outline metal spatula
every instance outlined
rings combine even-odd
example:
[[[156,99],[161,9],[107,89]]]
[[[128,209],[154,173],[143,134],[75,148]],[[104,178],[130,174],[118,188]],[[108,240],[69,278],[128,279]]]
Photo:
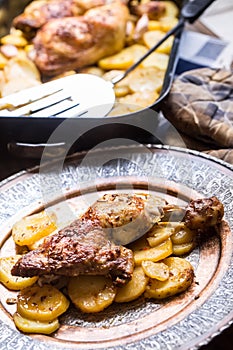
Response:
[[[178,31],[186,22],[193,23],[214,0],[189,0],[183,7],[181,11],[181,17],[176,26],[166,33],[166,35],[143,56],[122,74],[109,81],[103,79],[94,75],[86,74],[76,74],[59,79],[31,88],[21,91],[0,99],[0,116],[9,117],[7,116],[18,117],[22,116],[39,117],[60,117],[64,118],[79,117],[101,117],[106,116],[113,106],[115,101],[115,96],[113,88],[115,84],[122,80],[165,41],[169,37]]]

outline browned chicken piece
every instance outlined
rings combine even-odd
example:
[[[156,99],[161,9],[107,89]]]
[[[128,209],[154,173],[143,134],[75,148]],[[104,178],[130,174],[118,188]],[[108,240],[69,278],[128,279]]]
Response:
[[[50,274],[70,276],[76,276],[80,274],[89,275],[105,275],[111,277],[113,281],[117,286],[126,283],[131,279],[134,265],[132,251],[122,246],[118,246],[107,239],[105,231],[100,227],[98,222],[94,222],[89,220],[77,220],[69,226],[50,237],[46,240],[41,249],[35,250],[23,255],[13,268],[11,273],[14,275],[26,277],[35,275],[40,276]]]
[[[35,36],[37,30],[40,28],[51,19],[68,17],[77,16],[83,15],[89,9],[119,1],[120,2],[127,4],[127,1],[121,0],[35,0],[30,3],[25,9],[23,13],[14,18],[12,25],[17,29],[21,29],[28,38],[31,38]]]
[[[151,1],[151,2],[134,5],[131,5],[130,7],[131,13],[136,15],[138,16],[142,16],[145,14],[147,15],[150,20],[156,20],[160,18],[161,16],[165,14],[166,8],[166,7],[162,2],[158,1]]]
[[[220,223],[224,214],[224,209],[223,204],[219,201],[217,197],[213,196],[213,197],[194,200],[191,201],[186,209],[186,212],[184,217],[184,221],[187,227],[191,229],[199,229],[203,230],[211,226],[214,226]]]
[[[124,284],[131,279],[134,265],[133,260],[133,253],[128,249],[120,245],[116,245],[111,238],[115,235],[114,231],[121,227],[124,229],[118,232],[118,239],[123,235],[129,235],[132,240],[137,238],[137,234],[143,235],[155,222],[161,219],[162,211],[159,205],[164,205],[165,201],[159,198],[147,195],[140,197],[136,195],[121,194],[117,195],[108,194],[104,196],[90,207],[82,217],[52,236],[47,238],[45,242],[40,249],[29,252],[22,257],[12,269],[12,274],[17,276],[28,277],[38,275],[53,274],[57,275],[76,276],[80,274],[97,275],[106,275],[111,277],[116,285]]]
[[[47,22],[51,19],[58,18],[83,15],[86,11],[90,9],[98,6],[102,6],[109,2],[108,0],[37,0],[31,2],[25,9],[23,13],[17,16],[13,21],[13,26],[18,29],[22,30],[26,36],[31,38],[35,35],[37,30],[40,28]]]
[[[39,69],[44,75],[51,76],[62,73],[69,70],[73,70],[94,64],[103,57],[113,54],[121,50],[124,46],[126,25],[129,13],[127,6],[121,3],[115,2],[113,4],[97,7],[86,12],[84,16],[72,17],[51,20],[38,31],[34,40],[35,50],[35,56],[34,61]]]
[[[12,269],[12,274],[24,277],[49,274],[72,276],[76,276],[80,274],[97,275],[105,275],[110,276],[117,285],[123,284],[130,280],[133,270],[134,265],[133,260],[133,253],[128,249],[121,245],[117,245],[113,242],[112,237],[117,232],[118,238],[122,237],[120,234],[129,235],[132,240],[137,238],[138,233],[142,235],[156,222],[161,219],[162,211],[160,207],[166,202],[156,197],[149,196],[139,197],[135,195],[122,194],[114,195],[109,194],[104,196],[91,207],[87,211],[82,217],[52,236],[47,238],[45,242],[40,249],[29,252],[22,257]],[[118,232],[121,227],[124,230]]]

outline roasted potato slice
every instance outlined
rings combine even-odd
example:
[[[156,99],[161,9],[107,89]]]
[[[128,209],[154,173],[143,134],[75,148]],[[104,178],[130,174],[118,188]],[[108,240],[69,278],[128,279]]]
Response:
[[[121,302],[127,302],[132,301],[136,299],[141,295],[143,294],[146,288],[149,278],[146,276],[142,267],[138,266],[139,267],[135,267],[132,278],[127,284],[122,287],[119,288],[116,294],[115,301],[120,303]]]
[[[37,285],[32,286],[25,289],[19,292],[18,296],[17,305],[17,311],[20,315],[24,317],[32,320],[45,321],[52,321],[63,313],[67,310],[69,306],[69,302],[67,298],[56,288],[48,284],[41,287]]]
[[[149,67],[151,66],[147,67],[140,67],[135,70],[136,71],[131,72],[128,78],[129,80],[129,87],[132,92],[139,93],[151,91],[159,93],[161,89],[163,84],[164,78],[164,71],[162,71],[155,67]]]
[[[26,39],[21,35],[11,34],[9,34],[1,38],[1,44],[5,45],[5,44],[9,45],[7,44],[13,45],[17,47],[25,47],[28,43]]]
[[[133,112],[141,109],[151,105],[155,102],[159,95],[156,91],[148,90],[144,90],[144,91],[132,93],[118,99],[119,103],[127,105],[127,110],[128,108],[129,112]]]
[[[169,60],[169,56],[166,54],[155,52],[153,52],[150,56],[145,59],[141,64],[142,67],[154,67],[163,71],[165,71],[167,68]]]
[[[165,281],[159,281],[156,279],[150,279],[147,288],[146,286],[145,297],[150,298],[161,299],[169,297],[175,295],[184,291],[190,286],[193,280],[194,276],[194,270],[191,264],[186,260],[182,258],[176,257],[170,257],[163,260],[163,263],[167,265],[169,269],[169,278]]]
[[[13,314],[13,319],[16,326],[19,330],[25,333],[33,333],[46,334],[50,334],[56,331],[59,327],[59,322],[57,318],[53,320],[49,321],[41,321],[28,319],[24,317],[17,313]]]
[[[164,3],[166,7],[166,11],[165,16],[168,17],[178,17],[179,14],[179,10],[177,6],[174,1],[164,1]]]
[[[147,48],[143,45],[135,44],[130,46],[123,49],[123,50],[116,54],[102,59],[98,62],[99,67],[103,69],[109,70],[118,69],[123,69],[123,70],[128,68],[141,57],[147,52]]]
[[[154,278],[160,281],[164,281],[168,279],[169,277],[169,269],[167,265],[162,262],[143,261],[142,263],[142,267],[146,276],[147,276],[154,279]]]
[[[182,256],[187,254],[191,252],[196,246],[195,242],[187,242],[189,243],[177,244],[173,244],[173,254],[177,256]]]
[[[56,218],[54,214],[47,213],[46,211],[42,211],[42,212],[31,215],[23,218],[19,222],[15,223],[12,229],[12,235],[13,239],[16,244],[21,246],[26,245],[31,245],[40,239],[46,236],[55,231],[57,227],[55,222]]]
[[[21,90],[41,84],[40,74],[37,68],[33,62],[29,59],[15,56],[17,57],[10,58],[4,68],[5,82],[1,89],[1,93],[2,97],[3,97]]]
[[[6,65],[8,61],[6,57],[0,52],[0,69],[3,69]]]
[[[144,33],[143,37],[143,41],[145,45],[149,48],[153,47],[156,43],[160,41],[164,36],[165,35],[163,31],[157,30],[153,30],[155,31],[148,31]],[[168,54],[170,54],[174,39],[174,36],[170,36],[164,43],[159,46],[155,51],[156,52]]]
[[[71,278],[68,284],[68,294],[74,305],[82,311],[86,313],[95,313],[101,311],[110,305],[113,301],[115,297],[116,293],[116,288],[113,284],[112,281],[104,276],[93,276],[82,275],[75,277]]]
[[[155,247],[144,250],[136,251],[134,253],[134,260],[136,265],[141,265],[142,263],[142,261],[147,260],[156,262],[165,258],[172,254],[173,250],[172,249],[172,243],[170,238],[167,239],[167,240]]]
[[[195,241],[196,237],[196,231],[192,230],[189,229],[184,223],[180,223],[174,230],[174,232],[171,237],[172,242],[175,244],[180,244],[189,243]]]
[[[168,239],[170,237],[171,237],[174,232],[174,228],[172,226],[168,225],[162,225],[162,223],[157,223],[159,224],[154,225],[150,231],[148,233],[149,237],[147,238],[148,244],[149,242],[150,247],[155,247],[157,246]]]
[[[160,19],[160,29],[165,32],[169,31],[170,30],[177,25],[178,21],[178,18],[174,17],[170,17],[166,16]]]
[[[8,289],[13,290],[20,290],[32,285],[36,282],[38,278],[37,276],[33,277],[22,277],[14,276],[10,273],[13,267],[22,255],[14,255],[16,256],[1,257],[0,260],[0,282],[4,284]]]

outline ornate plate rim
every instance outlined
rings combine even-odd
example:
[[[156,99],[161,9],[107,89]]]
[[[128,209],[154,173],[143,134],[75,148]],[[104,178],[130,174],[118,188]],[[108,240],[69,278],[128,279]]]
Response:
[[[224,169],[233,170],[233,166],[230,164],[216,158],[210,155],[187,149],[176,147],[149,144],[145,146],[155,154],[159,154],[160,151],[171,151],[179,157],[179,155],[190,155],[198,158],[196,159],[208,160],[212,164],[216,164],[220,166],[219,170]],[[214,330],[205,337],[205,333],[199,335],[199,339],[193,338],[191,347],[184,343],[175,348],[182,349],[192,349],[196,349],[203,345],[207,344],[214,337],[219,334],[233,323],[233,312],[232,310],[213,326]],[[21,171],[0,182],[0,187],[1,189],[10,184],[18,183],[22,176],[22,183],[24,180],[24,175],[32,175],[26,178],[30,181],[31,177],[39,171],[39,166],[30,169]],[[28,340],[28,345],[27,349],[38,349],[45,349],[46,343],[36,340],[24,335],[18,333],[16,337],[19,342],[24,338]],[[66,165],[72,164],[84,156],[88,152],[85,151],[79,152],[71,156],[67,157]],[[141,348],[140,345],[141,341],[134,343],[129,343],[129,346],[123,347],[117,346],[110,349],[131,349],[131,347],[137,349]],[[127,146],[127,152],[135,151],[141,153],[143,148],[135,145],[131,147]],[[112,147],[111,150],[124,150],[125,146],[119,146],[117,147]],[[5,326],[4,322],[0,321],[0,328]],[[104,149],[98,149],[94,152],[100,153]],[[228,269],[227,273],[229,272],[231,263],[233,266],[233,257]],[[228,178],[233,182],[233,174]],[[233,223],[229,224],[233,233]],[[1,342],[1,346],[4,346],[4,337]],[[214,293],[222,287],[219,285]],[[3,336],[3,332],[1,332],[0,341]],[[54,346],[54,350],[62,347],[58,347]],[[196,311],[196,310],[191,313],[192,316]],[[13,334],[17,332],[12,329]],[[230,196],[233,197],[233,191]],[[68,349],[67,347],[61,348]],[[232,307],[233,305],[233,299],[232,301]],[[203,305],[199,308],[203,308]]]

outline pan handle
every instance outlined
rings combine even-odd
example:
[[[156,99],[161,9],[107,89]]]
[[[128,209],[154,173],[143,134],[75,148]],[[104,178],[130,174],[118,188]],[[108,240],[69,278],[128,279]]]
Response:
[[[61,157],[67,154],[67,144],[64,142],[49,144],[42,144],[44,143],[36,144],[25,143],[15,142],[9,142],[7,145],[7,149],[9,153],[17,157],[27,159],[41,159],[42,156],[48,158],[52,159]]]
[[[181,13],[182,17],[190,23],[193,23],[215,0],[189,0],[183,7],[181,11]]]

